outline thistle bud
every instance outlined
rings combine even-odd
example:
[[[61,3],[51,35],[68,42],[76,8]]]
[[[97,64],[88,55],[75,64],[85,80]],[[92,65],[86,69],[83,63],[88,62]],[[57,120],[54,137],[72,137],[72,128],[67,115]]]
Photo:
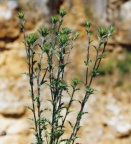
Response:
[[[86,19],[85,24],[88,30],[91,26],[92,24],[88,19],[87,21]]]
[[[100,27],[98,30],[100,37],[103,38],[103,36],[107,35],[108,33],[108,32],[107,28],[103,27]]]
[[[71,29],[69,28],[62,28],[61,32],[60,30],[60,35],[64,34],[68,34],[67,35],[71,33]]]
[[[26,41],[29,46],[34,44],[34,42],[38,39],[38,35],[34,33],[31,34],[30,34],[26,37]]]
[[[60,16],[63,17],[67,14],[65,10],[64,9],[60,9],[59,12]]]
[[[60,35],[58,40],[60,45],[61,46],[62,46],[68,43],[69,39],[69,36],[64,34],[62,35]]]
[[[56,24],[59,20],[60,19],[56,16],[52,16],[51,19],[52,24]]]
[[[79,79],[75,78],[73,78],[72,81],[73,81],[73,85],[76,86],[80,83]]]
[[[46,37],[50,32],[48,28],[41,28],[38,30],[42,37]]]
[[[18,14],[18,18],[21,20],[24,20],[24,13],[23,12],[19,12]]]

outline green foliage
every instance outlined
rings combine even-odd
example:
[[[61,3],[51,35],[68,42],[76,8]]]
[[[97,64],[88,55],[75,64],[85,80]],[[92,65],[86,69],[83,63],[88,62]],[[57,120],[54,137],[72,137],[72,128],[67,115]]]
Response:
[[[131,52],[126,52],[124,58],[125,56],[125,59],[119,60],[117,58],[113,57],[112,58],[107,60],[106,63],[102,63],[100,67],[98,72],[100,75],[111,74],[115,73],[116,71],[120,72],[118,73],[121,77],[121,73],[123,75],[127,74],[127,75],[131,73],[131,64],[130,66],[131,62]]]
[[[127,74],[131,73],[131,52],[126,53],[126,57],[125,55],[126,58],[123,60],[119,60],[118,59],[117,66],[119,70],[122,74]]]
[[[63,18],[66,14],[66,10],[59,10],[60,17],[56,16],[51,16],[52,29],[45,28],[40,28],[38,31],[40,35],[32,33],[27,36],[25,34],[24,21],[24,17],[23,13],[19,13],[18,16],[21,20],[21,24],[24,36],[24,43],[26,51],[27,62],[28,66],[28,73],[24,73],[29,77],[30,90],[30,94],[32,102],[32,107],[27,107],[33,114],[33,118],[29,119],[34,123],[33,131],[34,129],[34,134],[36,138],[36,142],[33,144],[59,144],[63,142],[67,144],[73,144],[79,137],[77,133],[81,128],[81,121],[84,114],[87,114],[87,112],[84,112],[84,108],[89,97],[93,94],[95,90],[91,86],[93,79],[98,75],[98,71],[101,61],[104,57],[105,50],[108,39],[112,34],[115,28],[111,27],[109,29],[102,27],[98,29],[98,47],[92,45],[90,38],[91,33],[90,32],[91,22],[87,20],[85,23],[88,40],[87,51],[87,56],[85,62],[84,60],[85,66],[85,81],[81,81],[77,78],[72,78],[72,85],[69,85],[65,77],[65,70],[66,66],[70,63],[69,60],[70,54],[73,48],[74,41],[77,39],[80,33],[78,32],[72,37],[71,29],[67,28],[68,27],[62,28],[61,27],[63,23]],[[41,96],[45,93],[40,93],[43,85],[49,86],[50,94],[50,99],[47,100],[53,105],[49,108],[42,109],[41,105],[42,101],[41,100]],[[74,101],[79,102],[80,106],[77,115],[74,119],[75,119],[74,123],[67,120],[68,115],[71,113],[70,109]],[[80,82],[85,88],[85,94],[81,100],[75,100],[75,95],[77,90],[81,90],[78,86]],[[62,137],[65,132],[66,127],[65,126],[65,122],[68,122],[71,128],[70,136],[66,139],[62,139]],[[96,57],[94,61],[90,59],[90,47],[95,47],[96,53]],[[63,99],[65,92],[69,98],[68,104],[64,103]],[[43,116],[43,114],[46,110],[51,116],[51,120]],[[46,55],[47,59],[47,64],[43,66],[42,63],[43,59],[43,55]],[[89,72],[89,63],[93,63],[93,68],[91,68],[92,74],[90,76]],[[65,110],[65,114],[61,114],[63,110]],[[40,37],[41,42],[37,41]],[[34,49],[37,45],[37,51]],[[54,58],[57,58],[57,61],[54,61]]]
[[[86,6],[84,9],[84,11],[87,17],[91,19],[93,19],[93,14],[90,9],[90,8]]]
[[[101,65],[98,72],[100,75],[111,74],[112,74],[114,70],[115,62],[114,60],[109,60],[105,63],[101,64]]]
[[[115,27],[111,25],[108,30],[109,35],[111,36],[116,29]]]
[[[48,54],[50,50],[50,46],[49,45],[45,45],[44,48],[44,52],[46,52]]]
[[[119,87],[123,85],[123,80],[119,80],[116,82],[116,86]]]

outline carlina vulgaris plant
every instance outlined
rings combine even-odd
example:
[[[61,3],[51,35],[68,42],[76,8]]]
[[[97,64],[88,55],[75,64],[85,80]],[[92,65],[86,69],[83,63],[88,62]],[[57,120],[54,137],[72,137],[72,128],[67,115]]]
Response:
[[[32,120],[34,124],[34,134],[36,138],[35,144],[60,144],[64,142],[66,144],[74,144],[76,139],[78,138],[78,132],[81,128],[81,124],[82,116],[88,112],[84,112],[84,108],[89,97],[93,94],[95,90],[91,86],[93,80],[98,74],[98,69],[100,65],[102,59],[103,59],[107,43],[109,38],[113,33],[115,29],[112,25],[109,28],[101,27],[98,30],[98,46],[93,46],[90,38],[91,34],[91,30],[90,29],[92,24],[89,20],[85,21],[86,31],[88,39],[88,43],[86,49],[87,53],[86,60],[84,61],[86,69],[85,74],[85,81],[81,82],[78,78],[72,78],[72,85],[68,84],[64,76],[66,66],[69,64],[69,57],[71,52],[73,48],[74,41],[78,38],[80,33],[78,32],[73,36],[71,38],[71,29],[66,27],[62,28],[63,20],[64,16],[66,15],[66,11],[60,8],[59,12],[59,16],[52,16],[51,19],[52,28],[50,30],[46,27],[42,27],[38,30],[39,34],[33,33],[26,35],[25,32],[25,26],[24,28],[25,23],[24,14],[19,12],[18,16],[21,23],[21,27],[24,34],[24,43],[26,51],[27,62],[28,66],[28,73],[24,73],[29,77],[30,94],[32,102],[32,106],[27,108],[34,114]],[[52,106],[51,108],[42,108],[41,103],[42,103],[41,98],[42,95],[41,90],[43,85],[49,86],[50,94],[50,99],[47,101],[50,101]],[[78,101],[80,104],[80,108],[76,117],[76,120],[74,124],[72,122],[67,120],[67,118],[70,113],[70,109],[74,101]],[[75,100],[74,98],[76,91],[80,90],[78,87],[79,82],[83,84],[85,88],[85,94],[81,100]],[[68,122],[72,130],[69,137],[66,140],[62,137],[65,132],[65,122]],[[91,47],[95,48],[96,54],[95,59],[93,63],[90,57],[90,49]],[[67,105],[64,103],[63,99],[65,92],[70,97],[69,101]],[[42,115],[46,109],[51,115],[52,119],[48,119]],[[43,55],[47,55],[47,65],[43,66],[42,63],[43,59]],[[91,76],[89,72],[89,67],[92,62],[93,66]],[[36,47],[40,49],[39,53],[36,52]],[[66,110],[65,115],[62,114],[62,110]],[[37,42],[37,39],[41,39],[41,42]],[[72,91],[69,91],[69,87],[71,87]],[[57,61],[57,64],[54,60],[54,57]],[[36,57],[37,56],[40,58],[36,59]],[[35,86],[38,88],[35,90]]]

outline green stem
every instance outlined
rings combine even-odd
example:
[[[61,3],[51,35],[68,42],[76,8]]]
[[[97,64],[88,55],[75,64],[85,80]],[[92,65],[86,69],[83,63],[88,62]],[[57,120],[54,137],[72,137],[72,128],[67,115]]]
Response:
[[[35,127],[36,135],[39,139],[38,132],[37,122],[35,109],[34,98],[34,94],[33,81],[33,65],[31,67],[31,62],[33,64],[33,56],[31,56],[30,50],[31,52],[30,48],[30,46],[28,51],[29,57],[29,71],[30,81],[31,95],[32,100],[33,114],[35,123]],[[32,58],[31,59],[31,57],[32,57]]]
[[[89,57],[89,53],[90,49],[89,51],[90,47],[90,34],[88,34],[88,41],[87,54],[87,63],[88,64]],[[87,65],[86,71],[86,86],[88,83],[88,72],[89,66]]]

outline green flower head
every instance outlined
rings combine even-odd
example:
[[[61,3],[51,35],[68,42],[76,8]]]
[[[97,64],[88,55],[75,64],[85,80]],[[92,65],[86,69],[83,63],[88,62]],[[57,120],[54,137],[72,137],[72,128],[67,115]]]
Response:
[[[69,36],[65,34],[61,35],[60,35],[58,39],[60,46],[62,46],[68,43],[69,39]]]
[[[87,20],[86,19],[85,24],[88,29],[90,28],[92,24],[91,21]]]
[[[68,13],[63,9],[60,9],[59,12],[60,16],[63,17]]]
[[[46,37],[50,32],[48,28],[41,28],[38,30],[42,37]]]
[[[21,20],[24,20],[24,13],[23,12],[19,12],[18,14],[18,18]]]
[[[73,85],[76,86],[80,83],[80,80],[77,78],[73,78],[72,81],[73,81]]]
[[[26,41],[29,46],[34,44],[35,41],[39,38],[37,34],[36,33],[32,33],[30,34],[26,37]]]
[[[69,28],[62,28],[62,29],[59,33],[60,35],[67,34],[67,35],[71,33],[71,29]]]
[[[102,38],[108,34],[108,29],[105,27],[100,27],[98,30],[100,37]]]
[[[59,20],[60,19],[56,16],[52,16],[51,19],[52,24],[56,24]]]

